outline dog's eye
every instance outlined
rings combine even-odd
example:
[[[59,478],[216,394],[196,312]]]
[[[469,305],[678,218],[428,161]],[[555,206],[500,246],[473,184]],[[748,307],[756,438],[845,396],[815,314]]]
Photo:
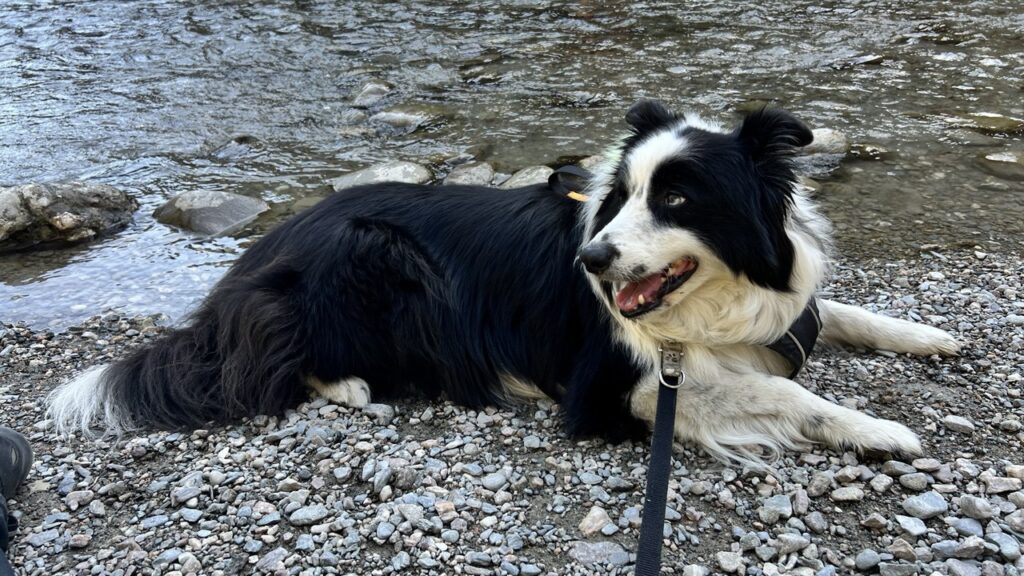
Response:
[[[680,206],[685,203],[686,199],[682,195],[676,194],[668,194],[665,198],[665,204],[668,206],[675,207]]]

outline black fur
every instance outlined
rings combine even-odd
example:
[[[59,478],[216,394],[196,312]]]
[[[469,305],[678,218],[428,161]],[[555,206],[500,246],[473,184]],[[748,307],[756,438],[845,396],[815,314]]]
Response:
[[[476,407],[503,403],[499,377],[505,373],[533,383],[562,403],[569,433],[621,439],[642,435],[647,428],[627,411],[626,396],[640,375],[621,346],[612,341],[608,316],[574,262],[579,243],[577,203],[540,186],[511,191],[472,187],[383,184],[345,190],[281,225],[251,247],[230,270],[187,325],[113,367],[107,389],[114,405],[126,408],[134,422],[159,428],[193,428],[261,413],[277,414],[305,398],[307,375],[329,383],[352,375],[369,382],[374,399],[422,394]]]

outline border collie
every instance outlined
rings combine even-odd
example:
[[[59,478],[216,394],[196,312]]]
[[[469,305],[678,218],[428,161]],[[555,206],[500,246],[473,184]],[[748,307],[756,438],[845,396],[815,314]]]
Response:
[[[306,398],[310,387],[333,402],[359,408],[371,400],[416,395],[448,398],[473,409],[545,394],[561,403],[568,433],[618,440],[646,435],[655,413],[660,342],[682,346],[686,379],[678,394],[676,438],[696,442],[718,459],[752,462],[816,441],[837,447],[912,455],[922,452],[917,436],[906,427],[827,402],[786,377],[793,367],[765,345],[779,339],[802,313],[829,271],[830,224],[798,189],[789,158],[813,137],[802,122],[778,108],[753,112],[731,131],[693,115],[677,115],[653,100],[636,103],[625,116],[632,131],[608,155],[587,189],[588,201],[580,203],[541,184],[508,191],[484,187],[373,184],[342,191],[277,227],[243,254],[183,327],[170,331],[148,347],[108,367],[96,367],[52,393],[50,412],[60,430],[89,429],[99,416],[108,432],[139,428],[188,429],[259,414],[278,414]],[[942,330],[874,314],[836,301],[817,300],[824,343],[923,355],[958,353],[959,344]]]

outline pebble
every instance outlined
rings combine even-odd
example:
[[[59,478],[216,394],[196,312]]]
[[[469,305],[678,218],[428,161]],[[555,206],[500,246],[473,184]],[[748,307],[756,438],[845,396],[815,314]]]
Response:
[[[906,499],[902,502],[902,507],[908,514],[917,518],[924,519],[932,518],[948,511],[948,504],[942,496],[933,490],[919,495],[910,497]]]
[[[947,415],[942,420],[942,424],[951,431],[966,434],[973,434],[976,426],[967,419],[957,415]]]
[[[481,482],[484,487],[490,491],[495,492],[505,487],[508,481],[506,475],[502,472],[497,472],[486,475],[482,478]]]
[[[716,555],[717,564],[722,571],[728,573],[733,573],[738,572],[743,565],[742,558],[740,554],[733,552],[717,552]]]
[[[843,487],[833,490],[830,496],[833,501],[840,502],[861,501],[864,497],[864,491],[860,488],[850,486],[852,487]]]
[[[587,537],[592,537],[598,534],[607,526],[612,525],[612,521],[605,510],[598,506],[593,506],[588,513],[582,520],[579,525],[579,530]]]
[[[314,524],[329,516],[329,512],[325,506],[319,505],[308,506],[302,507],[292,512],[289,518],[289,522],[296,526],[306,526]]]
[[[911,517],[900,515],[895,516],[897,522],[903,531],[915,537],[923,535],[927,532],[927,528],[924,522],[920,519],[916,517]]]
[[[855,565],[858,570],[867,571],[873,568],[879,564],[881,560],[880,555],[875,551],[870,549],[866,549],[858,553],[855,559]]]
[[[922,491],[927,489],[930,483],[930,479],[927,474],[918,472],[910,474],[906,474],[899,477],[899,481],[902,486],[908,489],[916,491]]]
[[[998,516],[999,512],[998,508],[994,506],[985,498],[969,495],[965,495],[960,498],[959,504],[961,513],[971,518],[982,520],[990,519]]]

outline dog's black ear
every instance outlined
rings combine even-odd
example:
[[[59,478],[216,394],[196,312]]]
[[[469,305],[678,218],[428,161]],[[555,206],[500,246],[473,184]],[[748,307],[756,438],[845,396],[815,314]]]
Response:
[[[677,119],[676,115],[660,102],[656,100],[644,98],[638,101],[632,105],[625,115],[626,122],[638,133],[645,133],[667,125]]]
[[[744,120],[738,131],[738,137],[746,146],[755,160],[773,157],[783,157],[792,155],[797,148],[810,144],[814,136],[807,126],[790,113],[780,109],[763,108],[748,115]]]

